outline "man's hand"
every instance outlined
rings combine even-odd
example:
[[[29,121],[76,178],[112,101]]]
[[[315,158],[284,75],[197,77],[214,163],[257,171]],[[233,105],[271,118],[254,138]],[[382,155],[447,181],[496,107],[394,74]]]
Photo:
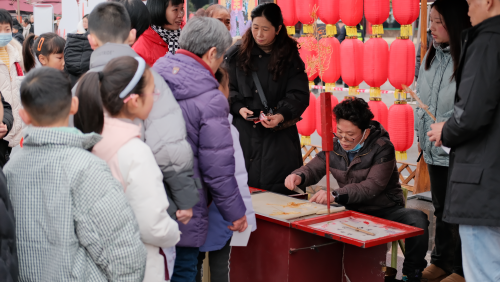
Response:
[[[253,115],[253,112],[244,107],[245,108],[241,108],[239,112],[241,116],[245,119],[249,116],[247,115]]]
[[[313,202],[317,202],[315,203],[326,205],[327,203],[327,191],[323,190],[320,190],[308,201]],[[330,203],[334,203],[335,199],[336,198],[332,195],[330,195]]]
[[[184,224],[186,224],[189,222],[193,215],[193,212],[192,207],[191,209],[185,210],[177,210],[176,212],[176,216],[178,221]]]
[[[0,138],[4,138],[8,130],[7,127],[8,126],[2,123],[0,125]]]
[[[294,190],[296,186],[300,185],[302,180],[300,176],[295,174],[290,174],[285,180],[285,184],[286,188],[293,191]]]
[[[267,119],[262,121],[262,125],[266,128],[270,128],[270,129],[274,128],[279,125],[283,120],[284,122],[284,117],[280,114],[275,114],[277,115],[268,116]]]
[[[441,123],[437,123],[431,124],[431,131],[427,132],[428,137],[431,142],[435,142],[435,146],[437,147],[441,147],[442,145],[441,136],[443,127],[444,127],[445,122],[439,122]]]
[[[233,222],[233,226],[228,226],[228,230],[229,229],[232,231],[236,231],[241,232],[245,231],[248,226],[246,215],[241,218]]]

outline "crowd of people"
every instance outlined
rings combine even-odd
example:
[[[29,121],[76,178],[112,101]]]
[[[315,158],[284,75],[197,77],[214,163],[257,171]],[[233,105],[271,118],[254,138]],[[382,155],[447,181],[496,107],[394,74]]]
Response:
[[[230,240],[233,232],[258,229],[250,196],[249,186],[289,196],[319,182],[326,174],[324,151],[304,166],[296,123],[309,105],[309,83],[296,40],[287,34],[280,7],[274,3],[260,4],[251,13],[252,27],[240,38],[231,38],[230,13],[223,5],[213,5],[185,23],[184,0],[148,0],[146,6],[141,0],[107,0],[82,19],[80,31],[63,38],[55,33],[33,35],[33,18],[25,18],[20,26],[6,10],[0,10],[0,86],[2,105],[0,109],[0,247],[0,281],[147,281],[202,282],[203,261],[208,255],[211,281],[229,281]],[[406,239],[406,253],[402,272],[404,281],[499,281],[500,215],[497,172],[494,143],[500,133],[500,94],[500,0],[435,0],[430,12],[432,40],[418,73],[417,93],[428,109],[417,108],[415,122],[419,147],[428,166],[436,220],[435,244],[429,266],[426,260],[429,238],[427,214],[406,207],[397,169],[394,146],[386,129],[376,120],[367,103],[359,98],[346,99],[333,109],[337,121],[334,150],[330,154],[329,170],[339,185],[329,199],[351,210],[421,228],[425,234]],[[327,191],[320,190],[309,201],[327,204]],[[452,148],[450,155],[443,150],[442,145]],[[427,114],[428,110],[436,117],[436,122]]]

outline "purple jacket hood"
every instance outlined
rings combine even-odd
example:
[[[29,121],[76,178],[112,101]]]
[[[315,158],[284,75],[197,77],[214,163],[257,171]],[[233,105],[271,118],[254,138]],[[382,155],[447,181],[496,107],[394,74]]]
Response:
[[[179,228],[182,233],[178,246],[187,247],[199,247],[204,244],[208,230],[208,207],[210,195],[225,221],[233,222],[244,216],[246,209],[238,188],[235,176],[235,166],[233,142],[231,135],[230,123],[227,118],[229,113],[229,105],[227,100],[218,89],[219,84],[209,70],[192,57],[182,54],[173,55],[169,53],[164,57],[159,59],[153,67],[165,80],[171,89],[182,110],[186,125],[188,140],[193,151],[194,161],[194,178],[201,180],[200,201],[193,208],[193,217],[187,225],[179,224]]]

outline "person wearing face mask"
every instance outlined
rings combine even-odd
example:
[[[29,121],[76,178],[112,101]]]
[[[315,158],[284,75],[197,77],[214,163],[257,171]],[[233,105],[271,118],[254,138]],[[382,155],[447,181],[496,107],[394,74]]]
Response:
[[[424,230],[424,234],[419,236],[406,239],[406,253],[403,268],[403,281],[421,282],[422,270],[427,266],[426,255],[428,247],[428,222],[427,217],[422,211],[405,208],[405,202],[399,179],[394,146],[389,139],[389,135],[379,122],[373,120],[374,116],[366,102],[359,98],[345,99],[333,109],[337,120],[337,132],[334,139],[334,150],[330,152],[330,172],[337,181],[340,187],[331,194],[331,202],[336,202],[351,210],[420,228]],[[292,172],[285,180],[285,186],[292,191],[297,186],[304,190],[308,186],[317,184],[326,174],[325,151],[318,154],[306,165]],[[310,201],[322,204],[327,204],[327,191],[321,190],[314,195]]]
[[[461,49],[460,35],[463,31],[471,27],[467,3],[463,1],[449,0],[437,0],[432,4],[430,14],[430,30],[433,40],[419,71],[417,93],[423,103],[429,106],[428,110],[437,118],[437,122],[446,121],[453,115],[453,109],[456,90],[455,74],[459,64]],[[442,282],[460,281],[465,282],[462,265],[461,246],[458,225],[443,222],[443,214],[448,183],[449,154],[439,147],[435,147],[427,135],[434,121],[423,109],[417,107],[415,114],[415,127],[419,141],[419,147],[422,151],[429,171],[433,205],[435,209],[436,223],[435,245],[431,257],[431,265],[424,270],[423,277],[431,281],[443,279]]]
[[[149,0],[146,5],[149,11],[151,20],[151,25],[137,41],[133,46],[134,51],[142,57],[151,66],[160,58],[165,56],[168,52],[175,54],[179,47],[179,39],[181,31],[181,27],[185,13],[184,6],[184,0]]]

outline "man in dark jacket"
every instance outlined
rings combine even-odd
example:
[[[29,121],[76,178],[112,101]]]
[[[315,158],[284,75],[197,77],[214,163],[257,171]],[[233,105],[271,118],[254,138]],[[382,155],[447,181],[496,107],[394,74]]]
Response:
[[[443,219],[450,223],[459,224],[462,243],[464,273],[466,281],[498,281],[500,274],[500,197],[500,168],[498,143],[500,138],[500,0],[469,0],[469,14],[473,27],[462,34],[462,52],[459,66],[456,75],[457,92],[455,99],[454,115],[447,122],[431,125],[432,131],[428,132],[431,141],[436,141],[435,146],[443,145],[452,148],[450,159],[449,182]]]
[[[0,168],[0,282],[9,282],[17,281],[18,275],[18,263],[16,241],[15,223],[14,212],[7,189],[7,182],[2,170]],[[0,107],[0,118],[2,118],[5,107],[5,102],[2,96],[2,102],[4,102],[4,107]],[[12,119],[12,113],[10,109],[10,116]]]
[[[66,45],[64,51],[65,68],[65,72],[69,75],[71,82],[72,87],[75,85],[79,78],[89,70],[90,58],[93,50],[90,45],[88,38],[88,33],[82,34],[78,34],[68,33],[67,38]]]
[[[21,44],[25,43],[24,42],[24,38],[22,32],[23,34],[23,28],[19,25],[13,25],[12,30],[12,34],[14,39],[15,39]]]
[[[371,121],[374,117],[367,104],[363,99],[355,98],[347,99],[333,109],[337,119],[337,131],[335,141],[334,151],[330,152],[330,171],[339,184],[340,188],[334,191],[331,200],[343,205],[348,209],[424,229],[424,235],[414,237],[406,239],[406,255],[403,267],[403,275],[407,276],[408,281],[420,282],[423,270],[427,265],[425,258],[428,247],[428,223],[427,216],[421,211],[410,209],[406,209],[402,191],[399,181],[399,176],[395,156],[395,150],[385,129],[377,121]],[[326,175],[325,162],[325,152],[320,152],[315,158],[306,165],[293,172],[285,181],[286,188],[293,190],[296,185],[305,191],[305,187],[318,183]],[[316,193],[310,201],[327,204],[327,193],[323,190]]]

